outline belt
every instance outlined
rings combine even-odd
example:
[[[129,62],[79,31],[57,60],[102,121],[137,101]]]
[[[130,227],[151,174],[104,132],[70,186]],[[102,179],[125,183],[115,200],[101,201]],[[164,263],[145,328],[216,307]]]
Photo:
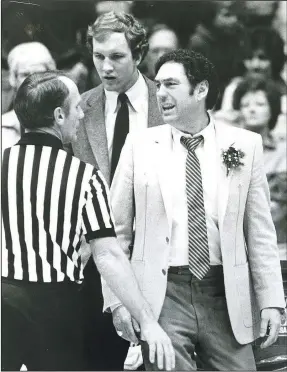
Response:
[[[170,274],[185,275],[189,275],[193,276],[195,274],[192,274],[187,265],[183,266],[173,266],[169,267],[168,272]],[[223,273],[223,269],[222,265],[212,265],[209,270],[207,274],[208,276],[219,275]]]
[[[173,266],[169,267],[168,272],[168,273],[182,275],[193,275],[189,269],[190,268],[186,265],[187,266]]]

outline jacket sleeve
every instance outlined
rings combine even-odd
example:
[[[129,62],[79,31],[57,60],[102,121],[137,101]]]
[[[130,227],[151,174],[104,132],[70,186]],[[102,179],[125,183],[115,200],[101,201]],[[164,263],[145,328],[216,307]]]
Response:
[[[111,187],[111,206],[115,221],[115,229],[119,244],[128,258],[130,260],[130,247],[133,241],[133,229],[135,212],[134,201],[134,181],[133,148],[130,135],[128,135],[124,146],[123,148]],[[103,311],[110,311],[110,307],[114,308],[121,303],[107,285],[102,278],[102,286],[104,302]]]
[[[247,242],[250,268],[256,296],[260,310],[269,307],[279,307],[284,308],[285,304],[282,277],[275,228],[272,220],[270,208],[270,195],[266,175],[264,169],[262,140],[260,136],[256,136],[256,141],[251,174],[251,178],[247,198],[244,219],[244,231]]]

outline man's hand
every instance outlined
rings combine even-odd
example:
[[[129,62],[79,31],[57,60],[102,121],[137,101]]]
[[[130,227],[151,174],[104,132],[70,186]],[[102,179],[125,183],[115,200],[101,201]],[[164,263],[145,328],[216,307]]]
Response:
[[[123,310],[123,307],[114,309],[113,316],[115,326],[118,332],[123,332],[122,337],[125,331],[125,338],[134,343],[138,342],[132,321],[131,315],[137,320],[140,326],[141,338],[148,343],[150,350],[150,362],[154,363],[156,354],[158,367],[162,369],[165,360],[166,370],[171,370],[175,365],[175,356],[173,347],[169,338],[156,321],[152,310],[150,306],[144,298],[141,292],[130,263],[122,250],[119,246],[115,237],[107,237],[90,240],[90,244],[94,260],[100,273],[107,284],[117,297],[126,307],[129,311]],[[124,320],[122,316],[125,312]]]
[[[264,337],[267,336],[267,339],[263,342],[261,344],[260,348],[265,348],[271,345],[277,340],[280,328],[281,322],[281,315],[279,309],[275,308],[266,308],[262,310],[261,315],[260,336],[260,337]]]
[[[157,357],[157,365],[159,369],[170,370],[175,368],[175,355],[173,347],[170,339],[157,322],[153,321],[143,325],[141,325],[141,339],[147,342],[149,346],[149,359],[151,363],[155,363],[155,357]]]
[[[117,332],[119,336],[133,343],[137,344],[139,340],[138,339],[135,333],[135,331],[139,333],[140,329],[136,321],[133,321],[133,320],[128,310],[122,305],[120,305],[120,306],[113,310],[113,323]]]

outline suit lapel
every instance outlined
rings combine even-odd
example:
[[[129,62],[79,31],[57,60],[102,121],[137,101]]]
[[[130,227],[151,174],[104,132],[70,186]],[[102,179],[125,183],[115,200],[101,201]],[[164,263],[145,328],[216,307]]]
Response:
[[[230,187],[233,187],[231,182],[234,176],[234,170],[231,170],[227,177],[227,170],[226,166],[223,162],[222,157],[222,151],[228,149],[233,143],[236,147],[236,139],[229,127],[220,123],[215,123],[216,140],[217,146],[218,168],[218,211],[219,229],[222,230],[224,218],[226,213],[227,207],[230,191]]]
[[[155,152],[156,152],[154,160],[156,164],[159,182],[165,209],[168,221],[170,233],[171,233],[172,221],[172,191],[170,186],[171,184],[171,176],[172,178],[171,169],[172,143],[171,127],[168,125],[166,125],[160,128],[164,130],[157,131],[157,136],[154,140]]]
[[[156,137],[153,139],[155,148],[154,160],[156,164],[159,182],[169,226],[171,233],[172,221],[172,191],[170,186],[171,170],[172,144],[172,138],[171,127],[168,125],[164,125],[161,129],[156,132]],[[218,209],[219,229],[222,230],[224,218],[227,210],[227,206],[230,193],[230,188],[239,186],[234,178],[234,170],[231,170],[228,177],[226,173],[226,167],[222,160],[222,150],[227,150],[233,143],[236,147],[236,139],[232,130],[227,126],[220,123],[216,123],[215,126],[217,148],[218,168]]]
[[[85,122],[88,140],[89,140],[94,156],[95,157],[99,167],[108,183],[110,182],[110,171],[108,149],[106,130],[105,121],[104,109],[105,105],[105,100],[104,91],[102,86],[100,86],[98,91],[88,100],[87,104],[88,108],[85,114]]]
[[[164,122],[161,114],[160,113],[157,102],[156,92],[156,88],[154,83],[149,79],[144,76],[148,89],[148,127],[151,127],[160,125],[164,124]]]
[[[104,109],[105,105],[105,98],[103,86],[101,84],[87,101],[87,108],[84,119],[88,138],[92,149],[93,154],[99,167],[108,183],[110,183],[110,169],[108,149],[106,130]],[[155,85],[152,81],[145,77],[144,76],[148,89],[148,127],[156,126],[164,123],[157,104],[156,91]]]

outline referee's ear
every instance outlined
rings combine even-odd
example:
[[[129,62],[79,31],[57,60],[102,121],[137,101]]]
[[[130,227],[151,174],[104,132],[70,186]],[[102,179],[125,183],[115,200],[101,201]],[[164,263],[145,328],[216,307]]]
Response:
[[[65,113],[64,113],[62,108],[61,107],[57,107],[56,109],[55,107],[54,113],[54,117],[55,123],[57,123],[59,125],[63,125],[63,124],[65,120]]]

